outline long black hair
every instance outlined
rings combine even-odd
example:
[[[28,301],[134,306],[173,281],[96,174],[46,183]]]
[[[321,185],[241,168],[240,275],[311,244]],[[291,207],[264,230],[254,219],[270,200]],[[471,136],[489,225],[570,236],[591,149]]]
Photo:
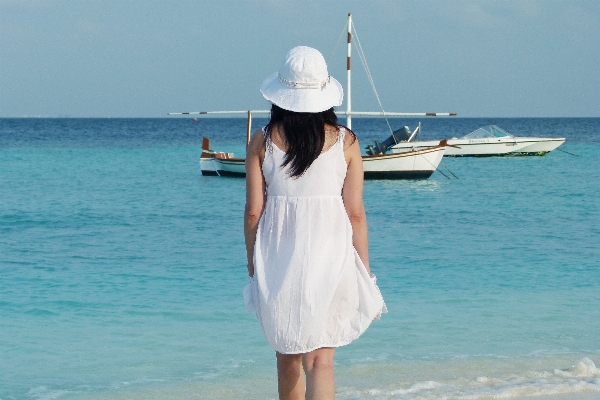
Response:
[[[266,129],[269,138],[273,127],[277,126],[283,130],[287,146],[286,154],[281,167],[290,165],[290,169],[289,173],[291,177],[298,177],[302,175],[319,156],[323,149],[325,141],[325,126],[326,124],[336,127],[340,126],[337,121],[337,116],[334,111],[333,107],[322,112],[314,113],[294,112],[283,109],[274,104],[272,104],[270,119]]]

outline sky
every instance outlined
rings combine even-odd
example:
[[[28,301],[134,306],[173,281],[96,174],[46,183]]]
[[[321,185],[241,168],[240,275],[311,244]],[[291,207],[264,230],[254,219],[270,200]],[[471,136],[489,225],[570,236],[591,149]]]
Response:
[[[600,117],[600,0],[538,1],[490,1],[278,0],[160,1],[156,0],[78,1],[50,0],[0,0],[0,117],[167,117],[167,112],[264,109],[270,108],[258,90],[262,81],[279,68],[288,49],[301,44],[317,48],[329,62],[329,72],[346,87],[346,50],[345,37],[336,45],[346,26],[348,12],[352,13],[356,30],[384,110],[396,112],[456,112],[463,117]],[[352,67],[352,109],[358,111],[381,111],[354,47]]]

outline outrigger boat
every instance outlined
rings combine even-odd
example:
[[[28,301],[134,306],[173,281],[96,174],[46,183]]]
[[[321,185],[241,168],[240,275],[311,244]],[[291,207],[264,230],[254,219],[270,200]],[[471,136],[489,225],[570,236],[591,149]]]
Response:
[[[410,151],[394,154],[367,155],[362,157],[365,179],[426,179],[430,177],[440,163],[446,148],[446,140],[442,140],[435,146],[426,148],[416,151]],[[235,158],[233,153],[219,152],[210,149],[210,140],[204,136],[202,144],[202,153],[200,157],[201,175],[210,176],[245,177],[245,158]]]
[[[489,125],[478,129],[460,138],[448,139],[448,147],[445,152],[444,156],[455,157],[465,156],[474,157],[499,156],[528,156],[535,155],[542,156],[555,149],[565,142],[565,138],[533,137],[522,137],[514,136],[495,125]],[[375,142],[375,146],[372,150],[373,154],[378,154],[382,152],[401,153],[426,148],[435,145],[439,141],[425,141],[413,140],[420,132],[420,126],[411,133],[407,126],[395,131],[391,137],[382,143]]]
[[[436,171],[446,149],[447,140],[434,141],[431,146],[390,154],[369,154],[362,157],[363,161],[365,179],[427,179]],[[204,136],[202,146],[202,153],[200,157],[200,164],[202,175],[212,176],[245,177],[245,158],[235,158],[234,153],[215,151],[210,148],[210,140]],[[351,129],[352,116],[380,116],[384,117],[429,116],[455,116],[457,113],[416,113],[382,112],[359,112],[351,110],[351,71],[350,66],[352,38],[356,33],[353,27],[351,14],[348,14],[348,48],[346,106],[346,111],[341,112],[336,111],[337,115],[346,115],[346,126]],[[246,141],[248,145],[252,131],[252,117],[256,114],[269,114],[270,110],[249,110],[247,111],[220,111],[178,112],[169,113],[169,115],[241,114],[247,114],[247,123]],[[359,53],[369,77],[371,76],[358,40],[357,39]],[[378,96],[371,78],[371,84],[379,101]]]

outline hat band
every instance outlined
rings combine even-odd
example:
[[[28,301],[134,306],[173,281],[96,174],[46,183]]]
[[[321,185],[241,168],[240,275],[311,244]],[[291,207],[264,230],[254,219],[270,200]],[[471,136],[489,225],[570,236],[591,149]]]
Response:
[[[278,78],[280,82],[284,85],[292,88],[307,89],[321,89],[325,87],[329,84],[330,80],[330,76],[325,80],[321,82],[297,82],[289,81],[284,78],[278,74]]]

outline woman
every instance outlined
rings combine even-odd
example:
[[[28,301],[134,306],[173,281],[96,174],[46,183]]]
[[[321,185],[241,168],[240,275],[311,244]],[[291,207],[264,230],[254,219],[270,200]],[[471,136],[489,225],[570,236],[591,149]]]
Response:
[[[262,95],[273,104],[269,125],[252,135],[246,156],[247,190],[245,214],[245,233],[250,281],[244,292],[248,311],[255,311],[267,340],[276,351],[279,399],[333,399],[335,394],[333,361],[335,348],[349,343],[359,337],[382,312],[386,312],[384,303],[369,267],[366,217],[362,199],[363,183],[363,167],[358,141],[351,131],[338,124],[333,108],[342,104],[343,90],[338,81],[328,75],[326,64],[321,53],[309,47],[299,46],[289,51],[280,70],[265,80],[261,88]]]

